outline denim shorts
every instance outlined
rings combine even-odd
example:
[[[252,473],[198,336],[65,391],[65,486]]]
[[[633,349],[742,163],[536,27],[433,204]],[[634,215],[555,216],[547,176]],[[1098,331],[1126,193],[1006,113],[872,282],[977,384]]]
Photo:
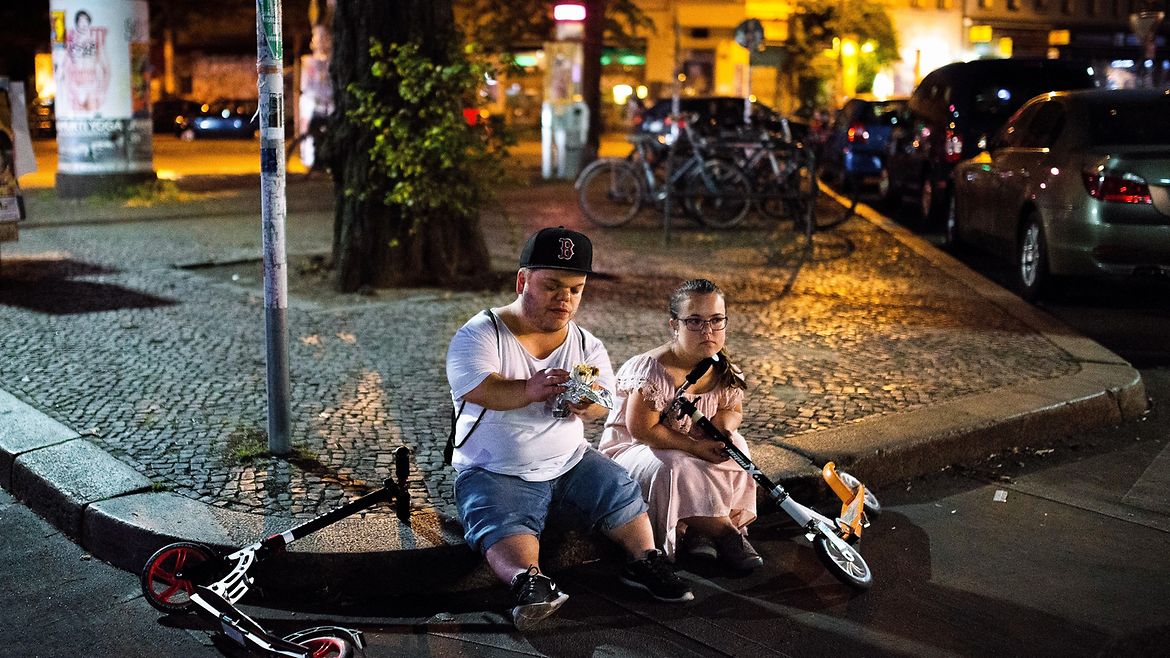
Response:
[[[531,482],[518,477],[494,473],[480,468],[470,468],[459,473],[454,487],[459,516],[465,530],[465,540],[473,550],[485,551],[502,538],[520,534],[540,536],[551,513],[555,522],[577,528],[607,531],[623,526],[647,509],[639,488],[622,466],[589,447],[579,463],[558,478],[542,482]]]

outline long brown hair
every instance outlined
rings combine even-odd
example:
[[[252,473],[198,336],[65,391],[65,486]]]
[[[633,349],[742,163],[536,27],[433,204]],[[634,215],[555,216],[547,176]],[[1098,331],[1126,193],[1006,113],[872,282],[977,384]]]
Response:
[[[668,311],[672,319],[679,319],[683,304],[692,296],[711,294],[716,294],[726,302],[726,297],[722,289],[711,281],[703,278],[698,278],[685,281],[669,296]],[[732,361],[725,347],[718,352],[719,360],[715,365],[720,381],[724,386],[733,388],[746,389],[746,382],[742,370]]]

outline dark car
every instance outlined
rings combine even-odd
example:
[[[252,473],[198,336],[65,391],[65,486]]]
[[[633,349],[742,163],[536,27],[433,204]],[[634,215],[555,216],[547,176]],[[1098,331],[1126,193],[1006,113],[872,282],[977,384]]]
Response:
[[[1166,117],[1170,115],[1170,89],[1125,90],[1100,89],[1044,94],[1028,102],[989,143],[989,149],[955,168],[955,187],[947,223],[950,241],[970,242],[1014,262],[1015,284],[1025,298],[1033,299],[1042,294],[1049,277],[1069,276],[1122,277],[1137,274],[1170,276],[1170,133],[1166,129]]]
[[[51,138],[56,137],[55,104],[53,99],[39,99],[34,99],[29,105],[29,123],[30,135],[35,139]]]
[[[194,100],[182,98],[170,98],[157,101],[152,106],[152,132],[157,133],[176,133],[187,117],[192,116],[200,112],[202,105]]]
[[[889,164],[892,188],[906,203],[914,204],[925,221],[939,220],[947,206],[951,187],[951,172],[958,161],[972,157],[986,146],[986,142],[1027,100],[1044,92],[1091,88],[1096,86],[1093,70],[1084,64],[1063,60],[995,59],[948,64],[928,74],[915,89],[908,102],[909,120],[893,131]]]
[[[691,127],[703,135],[716,136],[736,133],[745,127],[745,99],[741,97],[688,97],[679,99],[679,110],[682,115],[695,117]],[[671,114],[673,102],[669,97],[658,101],[652,106],[641,113],[640,119],[636,119],[635,132],[644,134],[665,135],[671,132]],[[751,102],[750,107],[751,126],[762,128],[774,133],[789,135],[790,127],[786,119],[768,106],[758,102]]]
[[[838,112],[831,125],[822,150],[821,175],[828,182],[839,185],[847,190],[873,192],[883,201],[887,196],[889,191],[889,174],[886,161],[889,141],[893,131],[905,117],[907,103],[906,99],[874,100],[851,99]]]
[[[252,139],[257,135],[258,124],[255,118],[257,105],[256,101],[243,99],[221,99],[201,106],[195,114],[182,117],[182,121],[176,124],[176,133],[183,141],[190,141],[199,138],[237,138]]]

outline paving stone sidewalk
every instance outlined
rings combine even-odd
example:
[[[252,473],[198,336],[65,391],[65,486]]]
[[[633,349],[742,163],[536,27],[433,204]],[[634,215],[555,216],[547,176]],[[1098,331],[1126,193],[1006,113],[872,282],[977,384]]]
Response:
[[[508,303],[515,295],[510,285],[496,291],[392,290],[365,296],[329,293],[314,267],[328,250],[332,233],[331,190],[326,181],[291,182],[287,236],[293,271],[289,315],[295,459],[247,458],[265,424],[265,372],[258,202],[244,189],[186,201],[179,210],[65,209],[47,196],[30,198],[30,221],[17,244],[4,245],[0,285],[0,389],[67,426],[146,476],[157,488],[228,511],[310,517],[375,486],[393,472],[393,449],[410,446],[415,513],[451,518],[453,473],[440,462],[451,411],[443,364],[448,340],[459,325],[481,308]],[[755,220],[739,230],[707,233],[679,219],[666,243],[659,217],[646,214],[625,228],[605,230],[584,224],[568,183],[538,183],[529,188],[503,191],[501,207],[485,213],[483,223],[496,271],[513,271],[523,238],[540,226],[561,224],[583,230],[595,240],[595,267],[578,320],[604,340],[616,366],[667,338],[665,296],[683,279],[704,276],[718,282],[728,293],[728,347],[750,378],[743,433],[761,455],[788,440],[812,446],[826,430],[848,437],[848,428],[1001,390],[1074,376],[1086,360],[950,272],[948,265],[881,222],[857,218],[816,237],[811,252],[787,229]],[[821,212],[842,212],[832,199],[822,198]]]

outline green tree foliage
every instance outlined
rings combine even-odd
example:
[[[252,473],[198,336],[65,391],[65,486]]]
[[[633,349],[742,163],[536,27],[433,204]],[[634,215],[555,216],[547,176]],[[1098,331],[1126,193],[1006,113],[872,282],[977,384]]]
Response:
[[[484,60],[475,58],[473,49],[453,46],[445,61],[436,61],[422,55],[418,43],[384,44],[375,41],[370,49],[374,85],[351,84],[348,90],[356,102],[346,118],[374,137],[368,153],[371,171],[366,190],[351,193],[374,194],[384,203],[401,209],[401,218],[414,230],[429,219],[439,216],[465,222],[478,216],[478,209],[491,190],[491,183],[501,179],[506,146],[500,133],[489,133],[484,126],[469,126],[462,113],[467,99],[474,97],[478,82],[492,72]]]
[[[872,87],[873,78],[879,68],[899,59],[896,32],[884,5],[877,0],[796,0],[790,22],[789,39],[785,46],[788,52],[791,89],[800,91],[802,105],[823,104],[825,100],[808,98],[810,89],[823,87],[824,82],[833,78],[837,71],[836,64],[821,55],[826,49],[831,49],[835,38],[853,37],[860,45],[870,41],[874,46],[873,52],[867,56],[860,67],[858,91],[866,91]]]
[[[454,0],[464,30],[472,40],[483,45],[486,52],[500,56],[502,61],[511,61],[510,55],[520,50],[539,47],[554,36],[553,3],[546,0]],[[656,27],[634,0],[581,0],[586,7],[583,47],[582,97],[589,110],[590,119],[588,146],[591,156],[596,153],[602,131],[600,82],[601,76],[600,59],[605,45],[635,49],[642,45],[639,35]]]
[[[462,28],[470,40],[482,45],[486,52],[496,54],[510,54],[528,48],[540,47],[543,42],[551,39],[554,33],[552,10],[554,3],[544,0],[455,0],[454,3]],[[587,0],[587,20],[601,24],[605,42],[614,46],[631,48],[640,46],[639,33],[654,29],[654,24],[633,0]]]

